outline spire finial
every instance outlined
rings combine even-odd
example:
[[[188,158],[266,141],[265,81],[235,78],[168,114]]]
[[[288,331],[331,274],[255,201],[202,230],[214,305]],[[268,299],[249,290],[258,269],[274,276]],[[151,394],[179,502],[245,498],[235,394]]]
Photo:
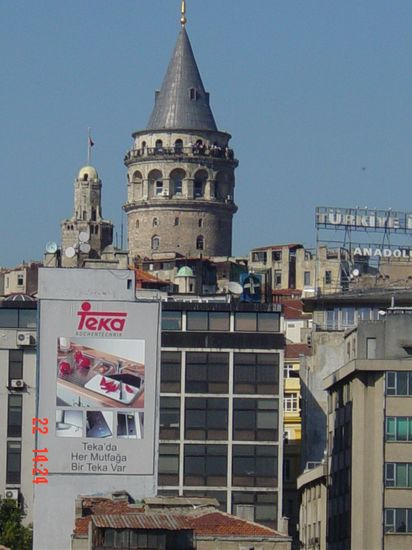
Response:
[[[183,28],[185,27],[187,22],[186,11],[186,0],[182,0],[181,9],[181,17],[180,21]]]

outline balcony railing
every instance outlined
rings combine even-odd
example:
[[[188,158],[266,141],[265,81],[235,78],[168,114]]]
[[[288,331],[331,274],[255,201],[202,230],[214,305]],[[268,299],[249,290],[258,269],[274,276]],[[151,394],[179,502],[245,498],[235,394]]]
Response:
[[[159,158],[168,158],[172,157],[191,158],[219,159],[237,162],[234,156],[234,150],[227,147],[195,145],[192,147],[161,147],[133,149],[128,152],[125,157],[124,160],[126,164],[131,163],[139,159],[144,160],[149,160],[154,157]]]

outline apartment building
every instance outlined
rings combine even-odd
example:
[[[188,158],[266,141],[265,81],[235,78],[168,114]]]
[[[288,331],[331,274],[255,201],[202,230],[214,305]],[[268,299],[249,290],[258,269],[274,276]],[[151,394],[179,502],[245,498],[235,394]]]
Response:
[[[328,410],[327,421],[328,441],[327,538],[328,548],[332,550],[354,549],[373,550],[380,548],[387,550],[408,548],[412,546],[412,458],[410,447],[412,440],[412,337],[412,308],[390,307],[380,321],[363,322],[345,336],[345,364],[325,380],[325,387],[328,392]]]
[[[279,524],[282,512],[283,424],[282,420],[283,364],[284,337],[281,332],[281,307],[272,304],[218,303],[168,302],[163,303],[160,414],[159,495],[204,496],[216,498],[224,511],[276,528]]]
[[[17,501],[26,515],[25,522],[29,524],[32,520],[32,511],[31,507],[33,487],[31,473],[31,469],[33,450],[32,419],[34,415],[36,395],[36,328],[37,304],[30,296],[19,295],[17,299],[6,299],[0,302],[0,416],[3,420],[0,425],[0,479],[0,494],[2,498],[8,498]]]

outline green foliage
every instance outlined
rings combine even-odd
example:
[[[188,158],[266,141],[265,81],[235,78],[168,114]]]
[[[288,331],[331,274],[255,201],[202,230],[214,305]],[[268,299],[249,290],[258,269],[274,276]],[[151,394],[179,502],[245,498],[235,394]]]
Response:
[[[12,500],[0,500],[0,544],[4,545],[12,550],[32,550],[32,529],[25,527],[21,524],[23,515],[17,503]]]

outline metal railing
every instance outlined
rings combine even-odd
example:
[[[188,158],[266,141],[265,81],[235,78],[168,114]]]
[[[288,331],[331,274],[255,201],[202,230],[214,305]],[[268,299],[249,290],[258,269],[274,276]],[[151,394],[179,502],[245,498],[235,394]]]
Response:
[[[233,150],[227,147],[195,145],[191,147],[181,147],[177,146],[173,147],[165,147],[161,146],[152,148],[144,147],[146,148],[133,149],[127,152],[125,156],[125,162],[130,162],[139,158],[144,159],[155,157],[167,158],[170,157],[198,157],[229,160],[235,160]]]

